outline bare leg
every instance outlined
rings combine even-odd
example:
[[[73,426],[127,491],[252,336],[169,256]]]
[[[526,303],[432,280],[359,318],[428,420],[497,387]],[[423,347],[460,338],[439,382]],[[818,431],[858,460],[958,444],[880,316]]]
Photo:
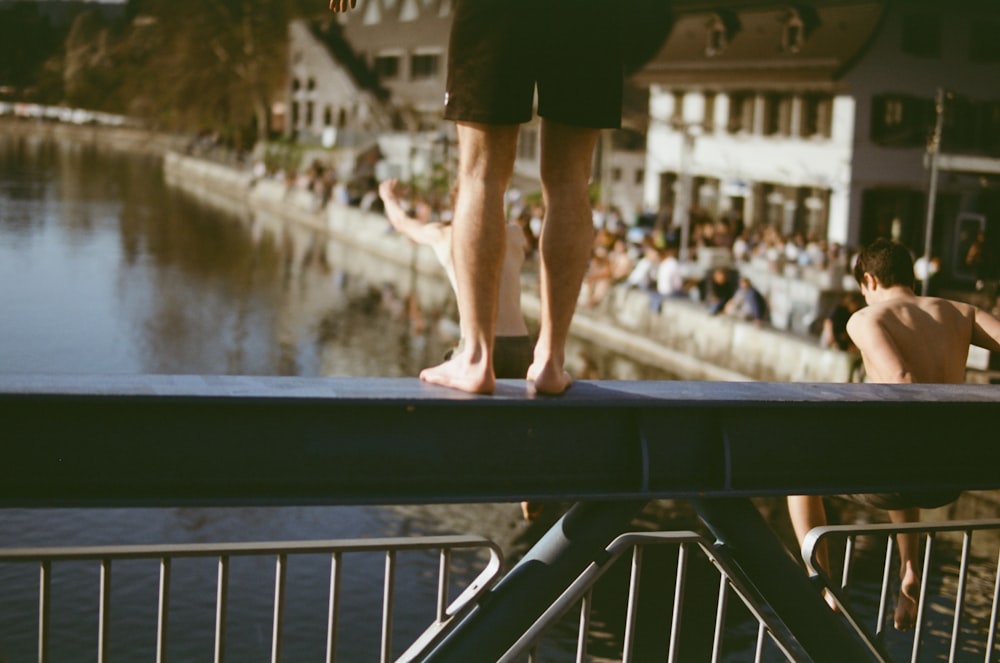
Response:
[[[562,394],[572,383],[572,379],[565,370],[565,345],[593,245],[593,226],[588,191],[593,152],[600,130],[565,125],[543,119],[541,127],[541,175],[545,212],[539,244],[540,261],[540,329],[532,364],[526,377],[533,381],[537,392],[547,394]]]
[[[804,538],[811,529],[827,525],[827,520],[822,497],[815,495],[799,495],[797,496],[788,496],[787,501],[789,514],[800,548]],[[829,575],[831,571],[828,548],[825,541],[821,541],[816,550],[816,561],[820,568]],[[827,602],[834,610],[838,609],[832,596],[828,591],[824,591],[824,595]]]
[[[898,533],[897,540],[900,557],[900,591],[894,616],[894,627],[900,630],[908,630],[914,628],[917,614],[920,589],[920,577],[916,567],[919,562],[919,535],[911,533]],[[889,510],[888,513],[891,521],[895,524],[918,522],[920,513],[918,508],[914,507],[900,510]]]
[[[456,278],[456,291],[462,340],[461,350],[445,363],[421,372],[421,380],[474,393],[493,393],[496,384],[492,361],[492,348],[496,317],[499,282],[506,241],[503,197],[513,171],[519,125],[485,125],[469,123],[457,123],[459,149],[458,192],[452,234],[452,257]]]

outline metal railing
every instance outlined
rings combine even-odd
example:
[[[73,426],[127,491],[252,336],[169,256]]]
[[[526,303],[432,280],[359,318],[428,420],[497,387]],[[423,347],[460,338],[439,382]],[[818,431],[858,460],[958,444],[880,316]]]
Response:
[[[97,663],[105,663],[110,642],[111,580],[113,563],[122,560],[153,559],[159,561],[155,656],[156,663],[166,662],[170,631],[171,575],[174,560],[181,558],[217,558],[218,568],[215,594],[213,662],[224,661],[230,584],[230,561],[233,557],[273,556],[275,561],[270,661],[277,663],[282,657],[286,579],[290,556],[310,554],[330,554],[330,567],[325,662],[333,663],[337,657],[338,626],[341,616],[341,583],[345,553],[385,553],[385,567],[383,580],[380,653],[379,662],[386,663],[392,659],[393,618],[395,609],[394,588],[398,553],[405,551],[439,551],[435,618],[412,646],[421,650],[435,640],[450,624],[473,607],[478,597],[495,583],[502,569],[502,556],[497,544],[478,536],[438,536],[414,538],[382,538],[345,540],[85,547],[0,549],[0,563],[35,563],[39,565],[38,602],[38,662],[51,661],[50,652],[53,566],[63,562],[86,561],[99,563],[100,572],[97,642]],[[483,569],[450,603],[452,553],[458,550],[477,550],[485,553]]]
[[[909,533],[923,538],[919,596],[909,655],[911,661],[915,663],[929,643],[927,630],[930,587],[939,587],[937,611],[939,617],[951,610],[950,638],[943,638],[938,628],[937,644],[947,643],[947,661],[956,661],[964,641],[964,659],[970,661],[970,648],[975,648],[986,663],[996,660],[995,644],[1000,596],[1000,560],[992,570],[995,574],[988,624],[973,635],[961,633],[963,624],[968,627],[970,620],[964,620],[971,561],[970,556],[973,533],[1000,532],[1000,520],[925,523],[822,526],[811,530],[803,540],[802,555],[809,571],[828,591],[847,620],[858,633],[879,646],[887,660],[892,658],[884,646],[888,631],[890,592],[893,586],[892,571],[898,569],[896,534]],[[871,607],[858,600],[858,593],[852,593],[852,575],[858,559],[859,543],[867,543],[869,557],[873,555],[871,546],[885,547],[880,573],[881,581],[878,591],[877,609],[868,623],[862,613]],[[840,581],[818,563],[818,556],[823,545],[828,545],[831,559],[838,541],[843,541]],[[935,554],[942,546],[938,545],[947,535],[958,535],[960,539],[957,568],[952,566],[956,556]],[[943,604],[946,592],[953,601],[950,606]],[[975,635],[981,638],[982,642],[974,642]]]

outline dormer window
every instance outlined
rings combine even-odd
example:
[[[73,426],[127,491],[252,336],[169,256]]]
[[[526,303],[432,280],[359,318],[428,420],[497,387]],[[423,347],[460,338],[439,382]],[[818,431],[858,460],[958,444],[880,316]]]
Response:
[[[726,32],[725,27],[720,18],[716,17],[709,23],[708,30],[706,48],[706,56],[714,56],[723,52],[728,44],[728,36]]]
[[[807,5],[798,5],[789,9],[782,20],[781,43],[782,52],[794,54],[800,51],[811,34],[820,23],[819,16],[815,8]]]
[[[713,15],[709,20],[707,27],[705,52],[706,56],[710,57],[719,55],[726,50],[739,28],[738,18],[729,12],[720,12]]]
[[[784,23],[782,33],[782,50],[787,53],[798,53],[801,49],[805,41],[805,26],[801,17],[797,11],[791,10]]]

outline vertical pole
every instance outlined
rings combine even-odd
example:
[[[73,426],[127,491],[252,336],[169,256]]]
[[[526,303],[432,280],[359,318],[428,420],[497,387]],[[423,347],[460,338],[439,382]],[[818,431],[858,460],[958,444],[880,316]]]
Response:
[[[850,627],[844,618],[831,610],[824,600],[818,586],[811,583],[804,569],[798,564],[748,498],[700,498],[690,500],[697,513],[717,538],[720,546],[715,554],[726,557],[742,576],[741,580],[753,589],[770,613],[785,628],[784,632],[772,632],[791,652],[798,651],[804,660],[840,662],[883,661],[883,657],[874,645],[866,641]]]
[[[692,196],[691,164],[695,143],[695,137],[690,126],[684,124],[681,129],[683,133],[683,140],[680,169],[679,184],[679,194],[676,198],[674,213],[674,218],[680,222],[680,244],[678,258],[681,263],[686,263],[689,259],[690,229],[690,211]]]
[[[421,660],[425,663],[466,663],[470,661],[497,661],[591,563],[602,558],[608,545],[627,529],[633,518],[646,502],[580,502],[569,510],[451,633]]]
[[[925,226],[925,239],[923,259],[925,271],[921,286],[921,295],[926,296],[929,290],[934,219],[935,215],[938,182],[939,158],[944,116],[945,91],[938,87],[935,98],[936,122],[928,147],[930,159],[930,175]]]

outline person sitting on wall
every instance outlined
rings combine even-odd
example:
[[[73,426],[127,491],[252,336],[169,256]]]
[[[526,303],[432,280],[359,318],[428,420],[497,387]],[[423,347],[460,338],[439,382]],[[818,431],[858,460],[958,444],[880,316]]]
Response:
[[[748,278],[740,276],[735,294],[724,304],[722,312],[724,315],[753,323],[759,325],[765,324],[769,319],[768,305],[763,295],[753,286]]]

